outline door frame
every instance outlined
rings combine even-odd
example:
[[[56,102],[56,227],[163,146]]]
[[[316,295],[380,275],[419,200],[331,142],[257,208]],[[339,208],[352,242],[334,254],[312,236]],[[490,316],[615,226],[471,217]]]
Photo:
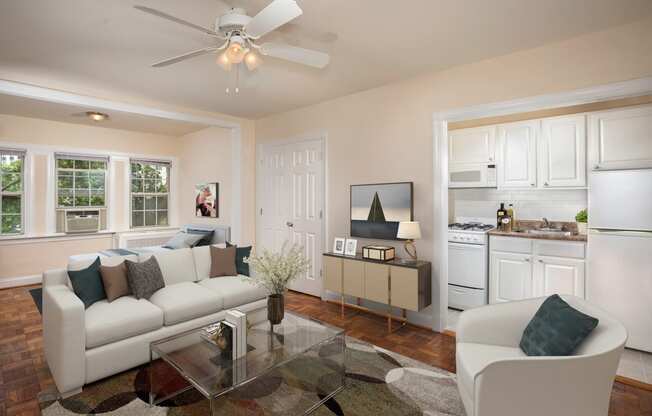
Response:
[[[261,204],[262,198],[262,172],[261,165],[265,151],[271,147],[307,142],[321,142],[322,162],[322,188],[321,209],[322,213],[321,236],[322,252],[327,251],[327,242],[330,241],[327,234],[329,214],[326,199],[328,192],[328,134],[324,131],[309,133],[305,133],[285,139],[275,139],[261,140],[256,146],[256,189],[255,193],[256,207],[255,234],[256,242],[262,241],[261,234],[262,230],[261,217],[260,212],[262,208]],[[325,299],[325,292],[323,286],[323,262],[320,271],[320,277],[322,281],[321,299]]]
[[[433,316],[432,329],[439,332],[443,331],[447,324],[448,294],[448,272],[447,233],[449,209],[448,186],[448,123],[452,122],[556,108],[652,94],[652,77],[636,79],[562,92],[506,101],[467,106],[433,113],[433,263],[433,272],[432,295],[433,303],[438,302],[439,307],[433,307]],[[587,267],[586,274],[590,273]]]

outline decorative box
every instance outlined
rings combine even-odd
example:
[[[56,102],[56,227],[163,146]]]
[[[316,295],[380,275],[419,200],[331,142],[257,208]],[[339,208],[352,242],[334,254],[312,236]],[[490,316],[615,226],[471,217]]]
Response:
[[[383,261],[389,261],[395,259],[395,248],[388,246],[379,246],[364,246],[362,250],[362,257],[366,259],[376,260]]]

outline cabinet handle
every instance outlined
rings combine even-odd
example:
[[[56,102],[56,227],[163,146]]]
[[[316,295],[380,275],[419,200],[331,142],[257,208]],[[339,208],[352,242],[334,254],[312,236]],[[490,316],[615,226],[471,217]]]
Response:
[[[549,186],[548,182],[546,182],[545,181],[544,186]]]
[[[539,259],[538,261],[541,263],[543,263],[543,260]]]
[[[599,168],[600,170],[600,165],[597,165],[597,163],[594,167],[594,169],[598,170]]]
[[[493,158],[491,157],[490,156],[489,161],[493,161]]]
[[[530,259],[528,258],[523,259],[527,262],[530,262]]]
[[[531,183],[532,188],[533,187],[536,186],[535,183]]]

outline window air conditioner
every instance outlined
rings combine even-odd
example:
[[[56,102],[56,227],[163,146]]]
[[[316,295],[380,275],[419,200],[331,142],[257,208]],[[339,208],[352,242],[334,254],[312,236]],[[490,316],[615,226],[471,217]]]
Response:
[[[91,210],[87,211],[66,211],[65,230],[66,233],[75,233],[98,232],[100,228],[100,218],[98,210]]]

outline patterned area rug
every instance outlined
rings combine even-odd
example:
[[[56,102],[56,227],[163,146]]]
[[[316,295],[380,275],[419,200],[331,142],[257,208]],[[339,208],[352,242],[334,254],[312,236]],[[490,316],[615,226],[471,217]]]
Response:
[[[346,415],[365,416],[396,415],[461,416],[465,414],[457,391],[455,375],[372,345],[348,337],[347,342],[347,363],[346,388],[312,413],[319,416]],[[334,374],[328,358],[335,355],[335,350],[326,345],[319,350],[292,361],[281,369],[271,372],[263,378],[245,385],[235,392],[222,396],[216,403],[216,415],[258,415],[281,416],[300,415],[322,396],[323,388],[333,382]],[[210,406],[208,401],[193,388],[155,407],[148,407],[148,385],[147,366],[143,366],[84,387],[84,392],[66,399],[49,400],[44,393],[40,399],[43,416],[51,416],[88,414],[135,415],[156,416],[160,415],[181,416],[210,415]]]

